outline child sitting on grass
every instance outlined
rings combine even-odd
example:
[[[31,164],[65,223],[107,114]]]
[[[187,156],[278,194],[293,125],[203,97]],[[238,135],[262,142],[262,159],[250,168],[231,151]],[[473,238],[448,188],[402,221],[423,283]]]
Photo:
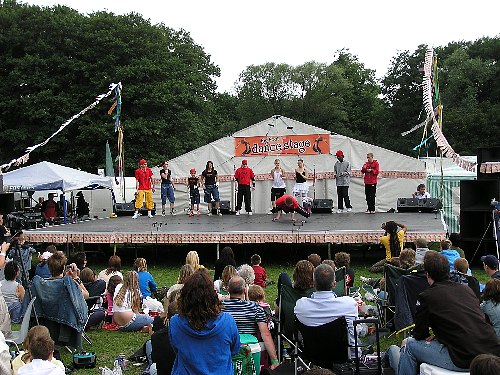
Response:
[[[105,322],[108,323],[113,323],[113,298],[115,290],[117,285],[121,284],[123,282],[122,278],[118,275],[113,275],[109,280],[106,292],[105,297],[107,304],[107,313],[105,318]]]
[[[252,267],[254,271],[255,275],[255,277],[254,284],[263,287],[267,286],[266,285],[266,281],[267,277],[265,269],[261,266],[260,267],[261,262],[261,258],[258,254],[254,254],[251,258]]]
[[[346,284],[348,289],[352,287],[354,284],[354,280],[355,276],[354,271],[350,266],[350,254],[349,254],[345,252],[340,252],[335,254],[334,261],[337,268],[345,267],[346,269]]]

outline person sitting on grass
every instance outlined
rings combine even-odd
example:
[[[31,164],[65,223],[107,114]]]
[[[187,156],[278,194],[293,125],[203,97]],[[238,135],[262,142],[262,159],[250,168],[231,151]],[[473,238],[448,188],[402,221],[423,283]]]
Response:
[[[415,249],[416,255],[416,259],[415,263],[418,264],[423,264],[423,260],[426,252],[429,251],[428,244],[427,240],[423,238],[417,238],[414,243],[415,243],[416,251]]]
[[[178,279],[176,284],[172,285],[167,292],[167,296],[165,296],[169,299],[172,293],[176,292],[181,290],[183,286],[186,281],[194,272],[195,271],[192,265],[189,264],[185,264],[180,268],[179,275]]]
[[[441,241],[440,242],[440,253],[445,256],[448,260],[451,272],[453,269],[453,264],[456,259],[460,257],[459,253],[455,250],[451,249],[451,241],[447,240],[443,240]]]
[[[481,309],[485,314],[489,322],[491,323],[495,330],[496,335],[500,338],[500,280],[490,279],[486,284],[483,294],[483,301],[480,305]]]
[[[140,314],[139,309],[140,309],[142,297],[139,288],[137,272],[133,271],[126,272],[126,274],[122,284],[117,285],[115,291],[113,301],[113,319],[116,324],[120,326],[120,330],[128,332],[139,331],[147,332],[151,333],[152,329],[153,318],[146,314]]]
[[[49,245],[46,249],[38,258],[38,263],[35,270],[35,275],[37,275],[43,278],[49,278],[52,276],[49,269],[48,268],[47,262],[49,258],[53,253],[57,251],[57,248],[53,245]]]
[[[186,260],[185,264],[188,264],[192,266],[194,270],[195,271],[201,268],[204,268],[204,266],[200,264],[199,256],[197,252],[195,251],[190,251],[186,256]]]
[[[450,280],[464,285],[468,285],[474,292],[479,300],[481,297],[480,290],[480,286],[478,280],[474,277],[468,274],[469,270],[469,265],[468,261],[464,258],[460,258],[455,259],[453,264],[455,269],[450,272]]]
[[[108,284],[109,280],[112,276],[116,275],[120,276],[121,279],[123,279],[123,275],[120,271],[121,267],[121,259],[118,255],[113,255],[109,258],[108,263],[108,267],[100,272],[99,273],[97,277],[97,279],[106,281],[106,285]]]
[[[146,259],[142,258],[137,258],[134,262],[133,268],[138,274],[139,286],[141,294],[143,299],[142,302],[145,307],[150,311],[163,312],[163,306],[161,302],[152,297],[152,295],[157,289],[157,285],[152,275],[147,270],[147,264]]]
[[[122,283],[123,282],[122,278],[118,275],[115,275],[110,278],[106,289],[105,298],[107,306],[107,310],[105,320],[105,322],[109,324],[113,323],[114,325],[113,318],[113,299],[116,288],[116,286]]]
[[[178,302],[174,301],[168,305],[166,318],[164,327],[156,331],[152,334],[150,342],[151,348],[150,361],[151,365],[149,371],[149,375],[168,375],[172,373],[172,369],[175,361],[176,355],[171,345],[169,333],[169,322],[172,317],[178,313]],[[146,353],[148,353],[148,346],[146,346],[147,350]]]
[[[217,293],[218,293],[220,299],[229,296],[228,289],[229,280],[234,276],[238,274],[237,270],[231,265],[227,265],[224,269],[222,273],[222,277],[220,280],[216,280],[214,283],[214,288]]]
[[[470,369],[470,375],[485,375],[500,374],[500,359],[498,356],[490,354],[481,354],[473,358],[475,359],[471,362]]]
[[[20,272],[19,266],[16,261],[10,261],[5,266],[4,271],[5,279],[1,283],[1,292],[3,295],[8,308],[12,323],[21,323],[23,316],[21,312],[21,306],[25,293],[24,287],[19,283],[16,280]]]
[[[369,268],[369,271],[373,273],[382,273],[384,269],[384,265],[390,261],[394,257],[398,257],[400,253],[403,249],[404,243],[404,238],[407,228],[404,224],[397,223],[393,221],[387,221],[386,223],[382,223],[381,227],[385,232],[384,236],[380,237],[380,244],[385,248],[386,257],[382,260],[377,262]]]
[[[247,264],[243,264],[237,269],[238,273],[238,275],[242,277],[244,279],[247,286],[253,285],[255,280],[255,274],[253,268]]]
[[[334,262],[337,268],[345,267],[346,269],[346,284],[348,289],[352,287],[354,285],[355,275],[354,271],[350,266],[350,256],[348,253],[344,252],[339,252],[335,254],[334,258]]]
[[[321,256],[315,253],[311,253],[307,258],[307,260],[311,262],[315,268],[319,265],[320,265],[322,260],[321,261]]]
[[[261,265],[261,259],[260,255],[256,254],[253,254],[251,258],[252,267],[254,271],[255,277],[254,284],[264,287],[266,286],[266,281],[267,277],[265,269]]]
[[[59,361],[54,359],[53,355],[54,351],[54,342],[51,338],[48,329],[44,326],[35,326],[28,332],[26,348],[27,352],[19,355],[13,362],[13,367],[17,366],[17,375],[65,375],[64,365]],[[14,374],[16,374],[16,370],[14,370]]]

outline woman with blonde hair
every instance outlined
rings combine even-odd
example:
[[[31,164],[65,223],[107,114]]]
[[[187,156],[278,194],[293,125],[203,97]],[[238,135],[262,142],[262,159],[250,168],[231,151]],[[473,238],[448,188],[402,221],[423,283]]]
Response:
[[[185,265],[186,264],[188,264],[192,266],[194,270],[195,271],[201,268],[204,268],[204,266],[200,265],[199,257],[197,252],[195,251],[191,251],[187,253]]]
[[[186,280],[193,274],[195,270],[192,265],[188,264],[186,264],[182,266],[180,270],[178,279],[176,284],[172,285],[169,289],[167,293],[167,299],[171,300],[170,299],[170,296],[176,291],[177,291],[181,290]]]
[[[146,259],[142,258],[137,258],[134,262],[133,266],[134,270],[138,273],[139,287],[141,294],[143,298],[143,304],[148,310],[152,311],[163,312],[163,306],[161,302],[155,299],[152,295],[157,289],[157,285],[152,275],[147,270],[147,264]]]
[[[123,280],[123,284],[118,284],[116,287],[113,302],[113,321],[119,326],[121,331],[144,331],[151,332],[152,323],[154,319],[148,315],[139,313],[142,297],[140,292],[137,272],[133,271],[128,271]]]
[[[50,338],[50,334],[47,327],[40,325],[32,327],[29,331],[23,343],[24,351],[20,351],[18,356],[12,361],[13,374],[17,375],[19,368],[31,362],[33,358],[31,352],[30,343],[36,340],[41,337],[46,337]],[[52,357],[51,364],[55,365],[59,367],[64,371],[64,364],[60,361]]]
[[[228,291],[228,287],[229,281],[233,276],[238,275],[236,268],[231,265],[227,265],[223,270],[222,274],[221,279],[215,281],[214,284],[214,288],[217,293],[222,295],[224,296],[229,295]]]

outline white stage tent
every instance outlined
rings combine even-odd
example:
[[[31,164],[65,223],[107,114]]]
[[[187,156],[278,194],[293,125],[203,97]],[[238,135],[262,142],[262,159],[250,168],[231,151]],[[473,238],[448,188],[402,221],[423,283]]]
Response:
[[[245,158],[257,177],[256,188],[252,196],[252,206],[255,213],[266,213],[270,210],[271,170],[275,159],[280,158],[282,167],[288,172],[286,181],[288,194],[292,192],[298,159],[302,157],[309,172],[310,184],[309,197],[319,199],[333,199],[335,209],[337,205],[336,185],[333,176],[333,167],[336,161],[335,152],[340,149],[344,152],[346,160],[350,162],[352,175],[349,192],[354,212],[364,212],[367,208],[365,200],[363,176],[361,170],[368,152],[372,152],[380,164],[381,172],[378,183],[376,205],[378,211],[386,211],[397,206],[397,198],[411,196],[418,184],[426,182],[426,167],[423,161],[338,134],[282,116],[275,116],[168,161],[176,188],[176,210],[188,209],[189,200],[186,183],[190,168],[196,168],[197,174],[201,174],[208,160],[212,160],[219,176],[221,200],[229,200],[233,209],[235,205],[235,188],[233,180],[235,170]],[[155,194],[155,201],[159,203],[159,188]],[[159,178],[159,169],[154,168],[155,178]],[[203,191],[200,197],[203,203]],[[159,179],[155,184],[159,187]]]

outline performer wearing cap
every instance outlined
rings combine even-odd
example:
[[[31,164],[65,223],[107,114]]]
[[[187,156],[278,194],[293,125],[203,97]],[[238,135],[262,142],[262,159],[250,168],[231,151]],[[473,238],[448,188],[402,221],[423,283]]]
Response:
[[[246,159],[243,159],[241,165],[241,167],[236,170],[234,177],[238,184],[237,200],[236,211],[236,215],[240,215],[243,198],[245,199],[245,209],[248,215],[252,215],[251,202],[251,193],[250,182],[252,182],[252,191],[255,187],[255,177],[254,173],[251,168],[248,167],[248,163]]]
[[[338,208],[337,213],[342,213],[344,210],[344,201],[345,203],[346,211],[351,212],[352,208],[349,197],[348,192],[350,181],[350,173],[351,171],[349,162],[344,160],[344,155],[342,150],[338,150],[335,155],[338,160],[334,166],[334,177],[336,180],[338,200]]]
[[[200,182],[198,176],[196,176],[196,168],[191,168],[190,171],[190,176],[187,181],[187,185],[189,189],[189,193],[191,205],[189,216],[194,216],[194,205],[197,204],[197,215],[199,216],[201,215],[200,208],[200,195],[199,190]]]
[[[141,159],[139,163],[139,168],[135,172],[136,183],[136,187],[137,191],[135,201],[135,212],[132,218],[136,219],[140,216],[139,211],[143,207],[144,198],[146,201],[146,207],[148,211],[148,217],[153,218],[152,211],[154,207],[153,199],[152,195],[154,191],[153,178],[152,180],[153,173],[151,169],[147,167],[147,162],[145,159]]]
[[[289,195],[284,195],[279,198],[275,201],[275,206],[272,211],[272,212],[276,214],[272,221],[278,221],[280,218],[282,210],[286,213],[291,213],[291,217],[292,221],[296,221],[294,217],[296,211],[303,216],[307,218],[310,216],[310,213],[305,209],[299,205],[297,200],[293,196]]]

